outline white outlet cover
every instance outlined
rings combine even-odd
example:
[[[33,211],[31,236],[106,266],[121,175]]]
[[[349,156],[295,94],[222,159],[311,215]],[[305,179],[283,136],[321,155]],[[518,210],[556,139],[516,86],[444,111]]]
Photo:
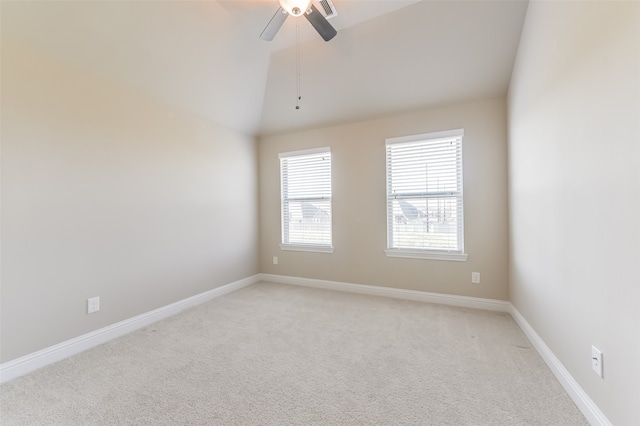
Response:
[[[100,299],[99,297],[95,297],[93,298],[89,298],[88,301],[87,306],[87,310],[88,314],[96,312],[100,310]]]
[[[472,283],[475,284],[479,284],[480,282],[480,273],[478,272],[472,272]]]
[[[598,374],[602,379],[603,375],[602,354],[602,352],[594,346],[592,346],[592,368],[596,374]]]

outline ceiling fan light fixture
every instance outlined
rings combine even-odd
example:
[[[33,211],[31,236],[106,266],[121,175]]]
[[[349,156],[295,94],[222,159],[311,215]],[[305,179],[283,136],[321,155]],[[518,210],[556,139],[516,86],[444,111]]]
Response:
[[[260,39],[271,42],[289,15],[293,15],[295,17],[304,16],[308,21],[325,41],[331,40],[338,33],[328,21],[325,17],[329,17],[327,9],[322,2],[328,2],[331,0],[322,0],[319,4],[326,13],[321,12],[312,4],[314,0],[279,0],[280,6],[267,25],[261,34]],[[329,5],[330,12],[335,10]]]
[[[291,15],[296,16],[300,16],[304,14],[310,7],[312,0],[279,0],[281,7],[285,10]]]

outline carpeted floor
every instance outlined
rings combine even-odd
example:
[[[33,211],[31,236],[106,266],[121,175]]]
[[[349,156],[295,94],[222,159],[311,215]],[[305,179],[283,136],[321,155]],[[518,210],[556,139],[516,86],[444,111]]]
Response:
[[[225,296],[1,386],[1,425],[337,425],[582,425],[588,424],[509,315],[489,312],[262,282]]]

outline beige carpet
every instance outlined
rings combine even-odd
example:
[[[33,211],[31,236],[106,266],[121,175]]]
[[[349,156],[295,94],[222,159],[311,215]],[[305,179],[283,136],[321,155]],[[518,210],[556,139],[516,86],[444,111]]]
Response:
[[[322,425],[581,425],[588,424],[508,314],[497,313],[261,282],[220,298],[166,320],[1,386],[1,425]]]

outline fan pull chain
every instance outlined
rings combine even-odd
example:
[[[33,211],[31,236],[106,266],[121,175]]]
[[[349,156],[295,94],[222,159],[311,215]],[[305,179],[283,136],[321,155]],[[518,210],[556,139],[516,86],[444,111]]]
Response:
[[[300,90],[301,82],[300,84],[301,79],[300,62],[299,29],[299,25],[298,24],[299,20],[296,20],[296,86],[297,84],[296,93],[297,98],[295,110],[300,110],[300,103],[301,97]]]

